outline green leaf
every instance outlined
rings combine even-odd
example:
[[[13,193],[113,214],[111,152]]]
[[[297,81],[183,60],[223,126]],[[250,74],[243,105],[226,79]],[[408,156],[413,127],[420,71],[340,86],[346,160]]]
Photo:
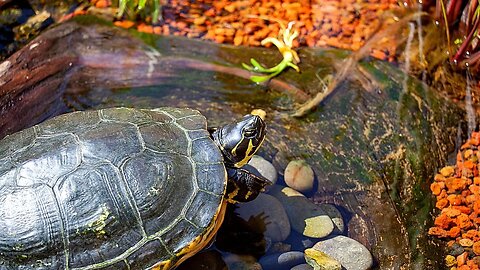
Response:
[[[122,16],[126,8],[127,2],[129,0],[119,0],[119,10],[117,16],[120,17]]]
[[[244,63],[242,63],[243,68],[244,68],[250,71],[253,71],[254,68]]]
[[[267,69],[264,67],[254,59],[252,57],[250,60],[252,65],[253,65],[255,70],[261,72],[265,72]]]
[[[298,72],[300,72],[300,70],[298,66],[290,62],[288,62],[287,65],[293,68]]]
[[[155,0],[153,1],[154,3],[154,11],[152,17],[152,22],[154,23],[158,22],[159,17],[161,8],[159,2],[161,0]]]
[[[261,83],[266,81],[270,79],[270,76],[252,76],[251,75],[250,80],[256,83]]]
[[[144,9],[146,2],[146,0],[139,0],[138,6],[137,9],[139,10]]]

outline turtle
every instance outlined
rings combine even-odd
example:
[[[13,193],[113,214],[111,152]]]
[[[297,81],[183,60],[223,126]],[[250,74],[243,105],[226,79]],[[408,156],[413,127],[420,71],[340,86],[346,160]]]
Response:
[[[211,243],[224,218],[227,203],[253,200],[270,181],[243,168],[265,139],[265,123],[258,115],[247,115],[240,119],[217,128],[209,128],[205,117],[199,111],[187,108],[169,108],[141,109],[118,107],[67,113],[3,138],[0,143],[0,269],[59,269],[78,270],[101,269],[173,269],[186,259],[203,249]]]

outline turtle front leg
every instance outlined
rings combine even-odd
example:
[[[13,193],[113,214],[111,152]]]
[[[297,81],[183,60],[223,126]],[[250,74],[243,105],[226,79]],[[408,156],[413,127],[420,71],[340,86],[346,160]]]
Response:
[[[231,203],[244,202],[250,201],[256,198],[261,191],[264,191],[265,186],[273,184],[272,182],[264,177],[256,175],[248,170],[240,168],[227,168],[228,178],[227,191],[225,196],[227,201]]]

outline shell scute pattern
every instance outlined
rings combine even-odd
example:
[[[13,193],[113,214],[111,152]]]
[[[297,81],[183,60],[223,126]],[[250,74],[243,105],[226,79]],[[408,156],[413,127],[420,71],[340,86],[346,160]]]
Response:
[[[147,235],[151,235],[164,230],[174,221],[178,218],[183,205],[187,205],[189,199],[196,191],[193,181],[186,181],[187,178],[193,180],[192,173],[192,165],[186,156],[175,154],[171,154],[167,155],[146,150],[143,154],[134,157],[126,162],[122,168],[125,178],[128,183],[133,195],[133,199],[138,208],[142,223]]]
[[[129,157],[143,151],[143,140],[137,126],[128,122],[109,122],[103,121],[93,126],[76,132],[82,146],[83,158],[93,163],[99,160],[106,160],[118,166],[122,162]]]
[[[53,188],[59,177],[79,166],[82,158],[82,151],[77,139],[73,134],[67,133],[62,133],[57,135],[52,135],[48,137],[40,136],[24,151],[18,152],[10,158],[18,167],[16,178],[17,185],[22,186],[29,186],[41,183]]]
[[[67,114],[61,115],[47,120],[40,125],[34,127],[40,136],[47,136],[52,134],[56,135],[64,133],[75,133],[79,131],[83,127],[92,127],[101,122],[101,119],[98,111],[80,111]]]
[[[0,259],[5,262],[0,269],[135,269],[171,259],[210,226],[221,204],[226,185],[226,175],[222,157],[206,130],[206,120],[199,112],[188,109],[162,108],[157,111],[115,108],[64,115],[47,121],[42,124],[7,137],[0,144],[0,149],[9,156],[0,156],[0,221]],[[202,207],[202,211],[196,211],[197,207]]]

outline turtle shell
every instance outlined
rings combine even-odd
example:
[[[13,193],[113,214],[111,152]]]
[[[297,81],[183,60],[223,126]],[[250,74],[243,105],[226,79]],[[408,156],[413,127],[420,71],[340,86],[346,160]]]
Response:
[[[65,114],[4,138],[0,143],[0,269],[134,269],[157,268],[166,269],[205,246],[223,218],[224,195],[226,186],[226,174],[221,153],[210,137],[206,129],[206,118],[197,111],[189,109],[165,108],[146,110],[123,108],[112,108],[95,111],[87,111]]]

